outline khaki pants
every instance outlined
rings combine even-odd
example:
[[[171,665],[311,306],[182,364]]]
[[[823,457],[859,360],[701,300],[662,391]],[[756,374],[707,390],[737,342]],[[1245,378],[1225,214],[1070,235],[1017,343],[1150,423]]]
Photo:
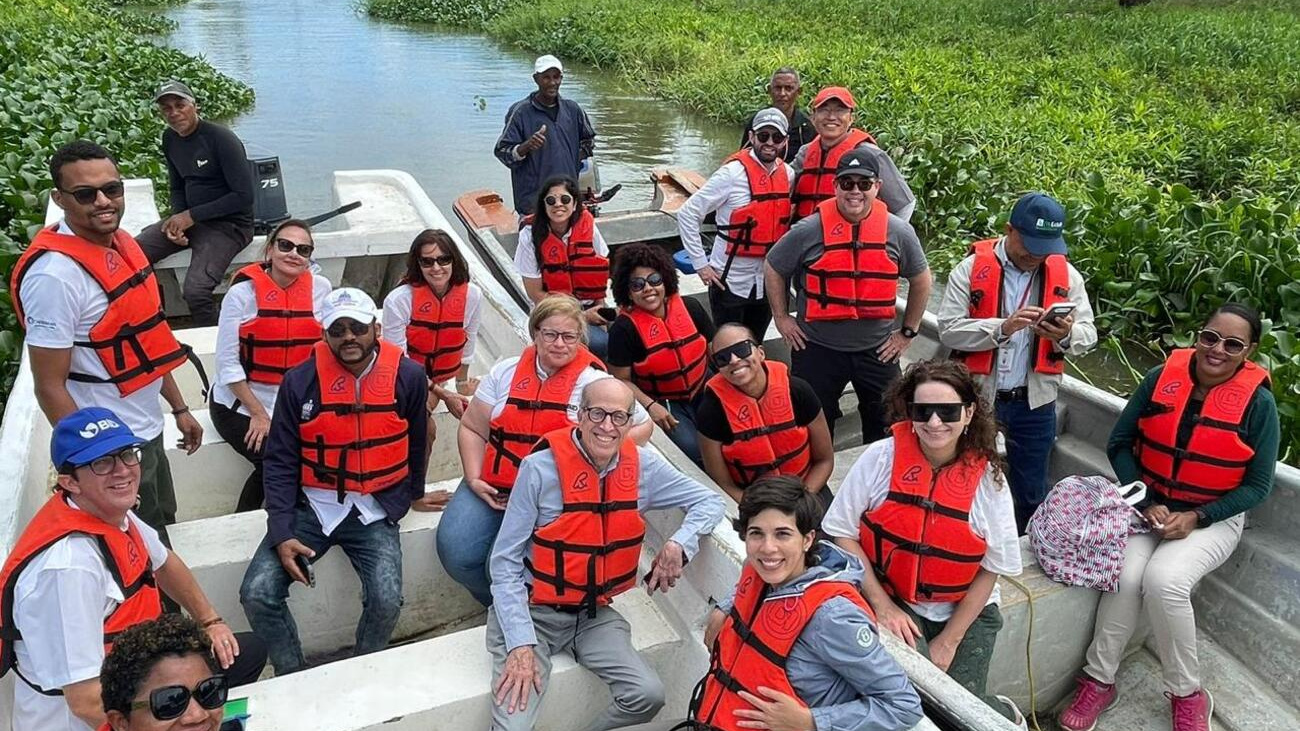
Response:
[[[1194,615],[1190,599],[1192,589],[1201,578],[1224,563],[1234,550],[1240,539],[1245,517],[1240,514],[1202,529],[1197,529],[1184,539],[1167,541],[1152,533],[1129,536],[1118,592],[1104,594],[1099,604],[1093,641],[1088,650],[1084,671],[1098,681],[1113,685],[1126,646],[1136,630],[1145,608],[1161,663],[1166,690],[1178,696],[1190,695],[1201,687],[1199,672]]]

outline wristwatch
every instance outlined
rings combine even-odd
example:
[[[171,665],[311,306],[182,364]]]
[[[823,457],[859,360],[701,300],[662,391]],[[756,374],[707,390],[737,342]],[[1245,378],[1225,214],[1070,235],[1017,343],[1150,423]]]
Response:
[[[910,327],[904,325],[899,329],[902,336],[908,339],[912,339],[918,336],[918,332]]]
[[[1209,516],[1203,508],[1196,508],[1194,512],[1197,518],[1196,525],[1197,528],[1207,528],[1210,524]]]

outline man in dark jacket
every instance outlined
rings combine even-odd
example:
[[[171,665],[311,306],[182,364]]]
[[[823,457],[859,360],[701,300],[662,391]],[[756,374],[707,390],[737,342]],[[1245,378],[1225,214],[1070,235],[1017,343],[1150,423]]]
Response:
[[[592,155],[595,134],[588,116],[574,100],[560,98],[559,91],[563,77],[562,63],[554,55],[544,55],[535,60],[533,78],[538,90],[512,105],[507,113],[503,131],[494,148],[495,156],[511,170],[514,207],[522,216],[532,213],[540,184],[552,175],[568,175],[577,180],[581,160]]]

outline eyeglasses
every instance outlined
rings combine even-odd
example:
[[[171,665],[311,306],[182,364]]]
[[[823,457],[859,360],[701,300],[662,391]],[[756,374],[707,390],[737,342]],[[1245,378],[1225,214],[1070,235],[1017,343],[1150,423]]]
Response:
[[[148,700],[132,701],[131,710],[148,708],[155,719],[162,721],[178,718],[185,712],[192,697],[203,709],[212,710],[222,707],[227,700],[229,687],[226,678],[221,675],[214,675],[198,683],[193,690],[179,684],[160,687],[151,691]]]
[[[59,189],[63,192],[72,196],[76,202],[82,205],[92,205],[97,199],[99,194],[103,193],[107,198],[116,200],[122,198],[124,194],[124,184],[120,179],[105,184],[99,187],[81,187],[71,190]]]
[[[277,250],[283,253],[287,253],[295,251],[301,257],[305,259],[310,259],[314,251],[314,245],[306,244],[298,244],[290,240],[282,238],[277,238],[274,243]]]
[[[370,332],[372,328],[371,324],[349,319],[345,321],[341,319],[331,324],[326,331],[329,336],[333,338],[342,338],[348,332],[357,337],[363,336]]]
[[[757,344],[751,340],[745,340],[714,352],[711,357],[713,363],[716,368],[721,369],[729,365],[733,356],[742,360],[749,358],[752,354]]]
[[[912,402],[908,404],[909,419],[915,422],[929,422],[936,413],[942,422],[948,423],[957,422],[961,420],[965,403],[922,403]]]
[[[448,267],[452,265],[453,261],[453,257],[449,255],[443,255],[434,257],[419,257],[419,264],[421,268],[431,268],[436,265],[442,267]]]
[[[629,289],[634,292],[639,292],[647,286],[658,287],[664,283],[664,277],[660,274],[656,272],[646,277],[634,277],[629,280]]]
[[[589,407],[582,410],[582,412],[588,420],[595,424],[599,424],[603,422],[608,418],[615,427],[621,427],[626,425],[629,421],[631,417],[630,413],[622,410],[610,411],[600,407]]]
[[[865,177],[844,177],[836,180],[836,184],[839,189],[845,191],[850,191],[857,190],[867,192],[871,190],[877,182],[875,178]]]
[[[1239,338],[1222,336],[1215,331],[1207,328],[1199,332],[1198,339],[1199,344],[1208,349],[1213,349],[1218,343],[1222,342],[1224,352],[1229,355],[1239,355],[1247,348],[1248,344]]]
[[[786,140],[787,135],[775,131],[761,130],[754,133],[756,140],[761,143],[773,142],[778,144]]]
[[[544,200],[547,206],[565,205],[567,206],[573,202],[573,197],[567,194],[563,194],[559,196],[546,196]]]
[[[566,344],[573,344],[578,342],[580,337],[579,333],[571,331],[559,331],[547,329],[540,329],[539,334],[542,341],[546,343],[553,343],[560,339]]]
[[[133,446],[112,454],[102,456],[85,465],[95,475],[103,476],[111,474],[115,467],[115,462],[120,461],[124,465],[129,467],[139,465],[142,457],[142,449]]]

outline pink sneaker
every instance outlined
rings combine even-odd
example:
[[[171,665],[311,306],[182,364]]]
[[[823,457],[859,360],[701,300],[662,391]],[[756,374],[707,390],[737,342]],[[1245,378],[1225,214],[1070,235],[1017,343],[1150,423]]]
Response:
[[[1115,686],[1101,683],[1085,674],[1080,676],[1076,693],[1069,705],[1060,715],[1058,719],[1059,725],[1066,731],[1093,731],[1101,714],[1113,706],[1119,696]],[[1183,731],[1176,727],[1174,731]]]
[[[1213,701],[1209,692],[1204,689],[1200,689],[1190,695],[1181,697],[1165,692],[1166,697],[1171,700],[1172,720],[1172,731],[1211,731],[1210,720],[1213,710]]]

